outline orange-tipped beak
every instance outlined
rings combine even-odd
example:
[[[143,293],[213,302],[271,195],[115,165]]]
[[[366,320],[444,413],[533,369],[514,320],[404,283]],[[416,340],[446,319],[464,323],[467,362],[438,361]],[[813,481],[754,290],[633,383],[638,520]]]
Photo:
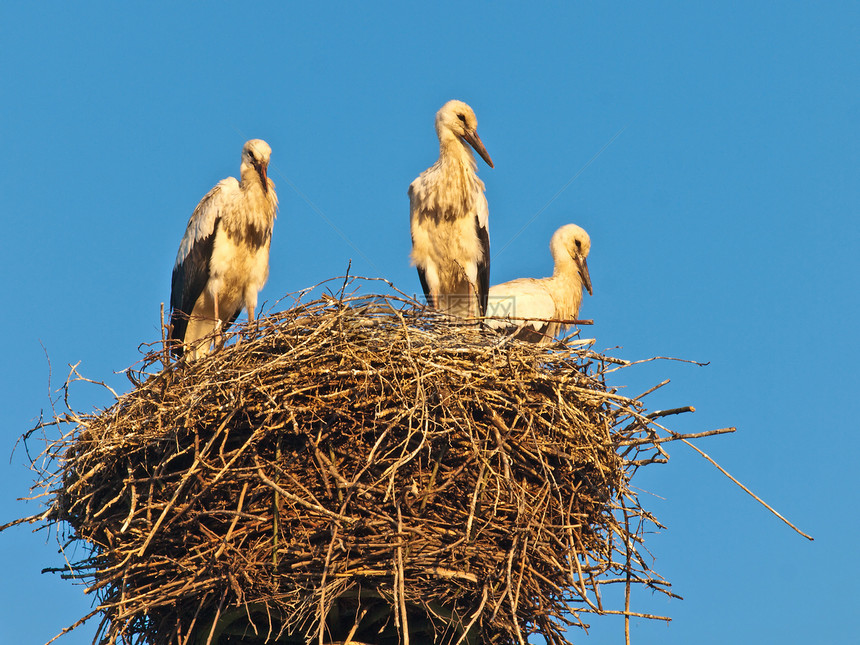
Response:
[[[495,167],[486,149],[476,131],[471,131],[465,133],[464,138],[491,168]]]
[[[583,283],[590,296],[593,295],[591,282],[587,262],[585,257],[577,255],[576,260]]]
[[[255,164],[255,167],[261,179],[262,185],[264,192],[268,191],[267,169],[267,165],[263,163],[258,164],[260,165]]]

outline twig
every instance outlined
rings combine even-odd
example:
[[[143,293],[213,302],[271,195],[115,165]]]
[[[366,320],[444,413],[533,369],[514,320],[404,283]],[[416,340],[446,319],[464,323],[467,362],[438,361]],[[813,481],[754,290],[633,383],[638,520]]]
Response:
[[[709,456],[696,446],[685,439],[680,440],[692,448],[713,465],[738,486],[791,528],[799,534],[811,541],[815,539],[802,531],[769,505],[765,502],[748,488],[730,474]]]

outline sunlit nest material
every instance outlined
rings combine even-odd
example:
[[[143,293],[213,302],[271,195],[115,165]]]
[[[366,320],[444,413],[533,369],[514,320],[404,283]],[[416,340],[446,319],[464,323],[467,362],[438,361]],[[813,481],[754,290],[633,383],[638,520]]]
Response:
[[[226,346],[194,362],[171,362],[165,350],[152,351],[132,378],[135,387],[108,409],[87,415],[70,409],[37,427],[62,432],[33,463],[44,464],[39,483],[50,502],[45,514],[23,519],[46,526],[69,523],[69,544],[86,547],[64,573],[86,581],[99,600],[90,617],[101,617],[96,641],[163,644],[172,643],[524,643],[533,633],[562,645],[591,614],[634,614],[629,607],[605,607],[600,597],[604,586],[640,584],[671,594],[640,554],[645,526],[657,522],[640,506],[629,479],[641,465],[665,460],[659,443],[672,438],[637,401],[608,389],[605,376],[624,362],[601,355],[580,340],[542,348],[429,313],[407,297],[355,295],[358,283],[347,281],[339,292],[259,320],[255,329],[242,328],[227,337]]]

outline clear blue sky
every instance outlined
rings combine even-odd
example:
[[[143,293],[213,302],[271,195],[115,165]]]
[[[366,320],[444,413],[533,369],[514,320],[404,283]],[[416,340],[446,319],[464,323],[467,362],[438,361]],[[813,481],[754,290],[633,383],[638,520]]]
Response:
[[[437,157],[433,114],[449,98],[471,103],[496,170],[480,165],[489,200],[493,282],[550,273],[549,236],[561,223],[578,222],[591,234],[594,297],[586,297],[581,314],[596,321],[586,333],[624,359],[669,355],[711,362],[707,368],[663,362],[620,373],[617,382],[633,395],[668,377],[673,382],[650,398],[652,408],[694,405],[698,411],[670,423],[685,433],[736,425],[739,433],[699,442],[705,450],[817,540],[811,544],[791,531],[685,446],[671,446],[671,464],[653,467],[638,480],[647,504],[669,529],[649,539],[655,565],[685,601],[635,595],[634,608],[672,615],[672,624],[633,621],[634,644],[849,642],[854,636],[858,594],[857,515],[858,282],[860,229],[860,10],[856,3],[725,3],[704,10],[685,3],[557,3],[526,11],[520,3],[425,3],[420,10],[392,3],[256,3],[230,5],[5,3],[0,7],[2,252],[3,358],[0,523],[38,509],[15,501],[32,481],[20,449],[8,460],[15,439],[49,408],[47,349],[56,388],[73,362],[85,376],[128,390],[121,370],[139,359],[138,344],[157,340],[159,304],[168,301],[172,263],[188,217],[202,195],[221,178],[237,173],[242,143],[264,137],[273,148],[271,173],[282,202],[271,253],[271,277],[260,298],[269,301],[344,272],[350,258],[355,273],[388,278],[406,292],[421,290],[409,254],[407,185]],[[39,644],[89,610],[82,588],[39,571],[62,563],[55,540],[22,528],[0,535],[0,642]],[[574,634],[579,642],[622,643],[621,619],[597,618],[590,636]],[[71,394],[78,409],[109,403],[99,391],[80,385]],[[69,645],[90,643],[94,624],[60,641]]]

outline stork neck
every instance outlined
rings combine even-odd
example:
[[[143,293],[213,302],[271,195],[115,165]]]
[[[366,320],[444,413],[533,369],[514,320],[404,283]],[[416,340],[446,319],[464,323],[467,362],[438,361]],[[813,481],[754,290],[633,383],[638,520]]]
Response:
[[[548,289],[555,304],[557,318],[568,319],[577,315],[582,296],[582,286],[575,265],[571,260],[560,267],[557,265],[553,275],[549,280],[550,285]]]
[[[241,167],[240,188],[248,204],[253,204],[255,208],[264,219],[260,224],[270,227],[276,216],[278,201],[273,182],[267,178],[266,184],[263,184],[262,178],[255,167],[243,163]]]
[[[562,277],[567,278],[577,273],[579,269],[575,262],[566,251],[561,251],[557,253],[553,253],[554,259],[554,266],[553,277]]]
[[[241,174],[241,183],[243,188],[247,190],[256,185],[257,186],[264,190],[262,179],[256,168],[249,164],[243,163],[240,170]]]
[[[459,137],[449,130],[445,130],[439,134],[440,146],[440,161],[443,163],[459,163],[476,171],[477,165],[471,149],[468,144]]]

